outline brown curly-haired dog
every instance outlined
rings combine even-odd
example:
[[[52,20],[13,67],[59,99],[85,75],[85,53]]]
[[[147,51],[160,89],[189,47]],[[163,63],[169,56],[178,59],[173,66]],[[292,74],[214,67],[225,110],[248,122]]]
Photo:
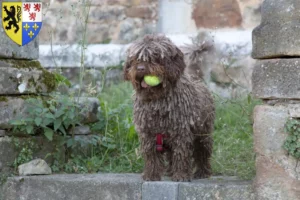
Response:
[[[210,157],[211,157],[213,143],[211,133],[213,130],[213,123],[215,114],[213,101],[212,97],[202,81],[191,79],[189,74],[185,71],[186,65],[184,61],[184,55],[181,50],[172,43],[169,39],[162,35],[146,35],[144,38],[133,43],[129,48],[127,52],[127,59],[124,66],[124,78],[131,81],[136,92],[134,106],[134,121],[139,137],[141,144],[141,149],[145,164],[143,175],[143,179],[149,181],[156,181],[160,180],[165,171],[171,176],[173,181],[190,181],[194,174],[194,178],[205,178],[211,175]],[[162,80],[160,84],[152,87],[146,84],[143,79],[145,75],[156,75]],[[164,151],[157,147],[157,144],[164,138]],[[195,170],[193,174],[193,167]]]

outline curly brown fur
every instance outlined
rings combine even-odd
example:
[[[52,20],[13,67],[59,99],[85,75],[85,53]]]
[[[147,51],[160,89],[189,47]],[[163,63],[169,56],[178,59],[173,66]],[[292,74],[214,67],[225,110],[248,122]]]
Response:
[[[167,37],[160,35],[147,35],[142,39],[134,42],[127,52],[127,60],[124,67],[124,75],[125,79],[131,81],[136,92],[134,104],[134,123],[140,139],[142,155],[145,161],[145,166],[143,174],[143,180],[154,181],[161,180],[165,168],[171,176],[173,181],[190,181],[193,176],[193,168],[195,168],[194,178],[205,178],[211,175],[210,159],[212,150],[212,138],[213,124],[215,113],[213,99],[209,92],[202,81],[194,81],[185,70],[184,54]],[[156,151],[156,133],[163,133],[167,135],[165,143],[169,148],[163,153]],[[149,74],[156,75],[160,77],[162,81],[158,86],[151,87],[143,84],[143,77]],[[168,166],[164,166],[167,160]]]

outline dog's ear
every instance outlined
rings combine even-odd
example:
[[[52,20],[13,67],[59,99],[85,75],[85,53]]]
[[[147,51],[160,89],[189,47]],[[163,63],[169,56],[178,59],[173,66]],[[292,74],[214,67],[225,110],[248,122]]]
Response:
[[[128,58],[124,63],[123,66],[123,74],[124,80],[129,81],[130,79],[128,72],[129,72],[131,66]]]
[[[183,73],[186,66],[184,60],[184,55],[180,49],[176,47],[176,54],[175,54],[171,57],[170,58],[166,58],[165,69],[166,67],[166,77],[172,82],[176,82],[180,77]]]

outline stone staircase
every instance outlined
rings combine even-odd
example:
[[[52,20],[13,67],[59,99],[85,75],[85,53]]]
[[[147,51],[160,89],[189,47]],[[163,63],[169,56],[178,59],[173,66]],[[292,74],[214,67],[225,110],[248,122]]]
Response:
[[[251,181],[243,181],[230,177],[213,177],[209,179],[197,180],[191,182],[185,183],[172,182],[166,179],[160,182],[143,182],[138,174],[89,174],[85,175],[64,174],[41,176],[13,177],[9,178],[0,191],[0,199],[3,200],[87,200],[255,200]]]

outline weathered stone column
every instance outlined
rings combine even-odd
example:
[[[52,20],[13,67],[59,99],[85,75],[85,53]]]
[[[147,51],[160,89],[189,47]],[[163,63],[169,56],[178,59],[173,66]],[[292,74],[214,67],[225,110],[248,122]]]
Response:
[[[19,46],[8,37],[3,29],[2,22],[2,12],[0,12],[0,190],[1,188],[1,180],[3,180],[3,174],[12,170],[12,166],[16,158],[20,155],[20,151],[25,147],[33,151],[32,158],[40,158],[44,159],[47,154],[52,153],[59,149],[58,152],[63,159],[65,155],[65,149],[61,146],[57,147],[57,136],[51,141],[38,134],[29,136],[25,133],[12,134],[12,126],[10,121],[20,114],[24,112],[26,104],[25,100],[29,98],[39,98],[42,96],[44,100],[52,97],[48,94],[56,89],[56,84],[55,75],[43,68],[38,60],[39,52],[39,43],[37,37],[25,46]],[[75,101],[83,110],[78,114],[82,115],[82,124],[95,123],[98,119],[98,112],[99,102],[97,98],[79,97],[74,97]],[[88,126],[79,126],[72,129],[69,134],[75,135],[75,139],[82,138],[86,138],[90,137],[91,131]],[[50,165],[54,158],[48,156],[46,160]],[[88,148],[75,149],[78,153]],[[34,143],[34,147],[26,147],[30,143]],[[18,2],[19,0],[8,0],[11,2]],[[30,0],[20,0],[26,3]],[[1,190],[0,192],[0,200],[1,198]]]
[[[0,175],[9,170],[16,157],[17,153],[12,142],[9,132],[11,128],[9,121],[24,110],[24,99],[30,96],[36,96],[48,93],[55,89],[55,76],[43,68],[37,60],[39,53],[39,45],[38,38],[36,38],[28,44],[24,46],[19,46],[8,37],[3,29],[2,22],[2,12],[0,12]],[[39,154],[43,158],[49,150],[49,141],[46,145],[47,141],[37,138],[37,143],[41,148],[39,152],[35,152],[35,155]],[[23,138],[19,141],[21,142],[27,140]],[[42,153],[44,148],[48,149]],[[12,2],[17,0],[11,0]]]
[[[254,186],[257,200],[296,200],[300,199],[300,164],[282,148],[285,140],[288,135],[284,130],[284,126],[289,118],[300,118],[300,20],[300,0],[264,0],[262,7],[262,22],[253,32],[253,50],[252,57],[258,59],[252,75],[253,91],[254,96],[263,100],[265,104],[256,107],[254,111],[254,143],[256,155],[256,176]]]

